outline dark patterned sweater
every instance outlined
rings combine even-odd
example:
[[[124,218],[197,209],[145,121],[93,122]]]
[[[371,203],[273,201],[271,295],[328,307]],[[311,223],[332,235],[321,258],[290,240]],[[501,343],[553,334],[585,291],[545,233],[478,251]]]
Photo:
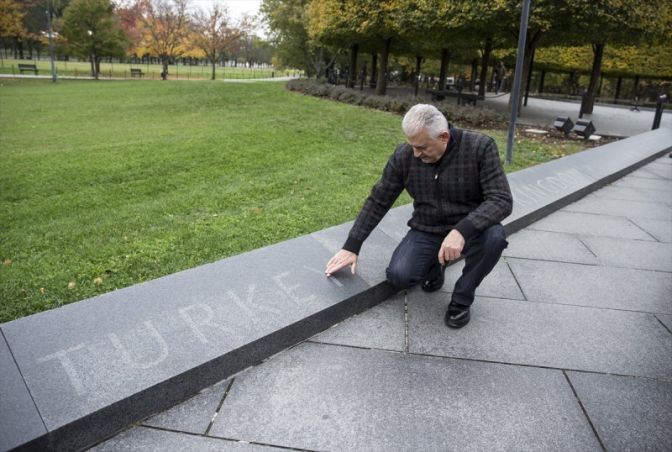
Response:
[[[373,187],[351,230],[343,248],[358,254],[364,241],[391,207],[405,188],[413,199],[414,210],[408,226],[417,230],[446,236],[452,229],[457,229],[466,240],[492,225],[500,222],[510,214],[512,209],[512,194],[500,160],[496,144],[491,137],[478,133],[451,127],[448,149],[437,163],[427,164],[414,157],[412,147],[406,143],[398,146],[387,162],[381,178]]]

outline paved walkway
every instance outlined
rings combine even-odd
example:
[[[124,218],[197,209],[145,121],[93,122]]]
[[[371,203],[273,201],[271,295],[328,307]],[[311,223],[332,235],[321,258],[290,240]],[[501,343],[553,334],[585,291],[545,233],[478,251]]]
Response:
[[[182,404],[150,418],[94,448],[98,451],[135,450],[272,450],[279,447],[306,450],[672,450],[672,214],[672,158],[665,156],[512,235],[503,259],[478,290],[471,323],[461,330],[448,330],[442,322],[452,284],[460,274],[459,264],[448,269],[445,290],[431,295],[415,289],[403,293],[205,391]]]
[[[640,111],[631,111],[629,106],[609,105],[600,105],[595,105],[592,115],[584,115],[583,119],[591,120],[596,128],[596,134],[623,137],[632,136],[651,130],[655,114],[654,110],[641,108]],[[580,104],[576,102],[549,100],[529,97],[527,106],[522,107],[522,113],[518,121],[521,124],[551,126],[557,116],[569,116],[574,123],[578,118]],[[508,103],[510,95],[506,94],[498,96],[488,94],[485,101],[478,103],[508,115]],[[661,127],[672,128],[672,114],[669,103],[664,111],[661,120]]]

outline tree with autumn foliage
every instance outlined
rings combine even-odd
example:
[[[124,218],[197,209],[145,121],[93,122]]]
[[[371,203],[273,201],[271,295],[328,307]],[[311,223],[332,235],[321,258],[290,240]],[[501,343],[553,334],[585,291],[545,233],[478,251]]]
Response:
[[[309,36],[317,42],[342,41],[358,45],[351,49],[354,55],[361,43],[379,50],[380,56],[376,93],[382,95],[386,93],[389,58],[393,43],[406,44],[406,42],[399,40],[400,34],[399,18],[411,7],[408,0],[321,0],[312,2],[309,7]]]
[[[141,46],[145,48],[151,53],[159,57],[163,66],[162,79],[167,80],[169,63],[181,54],[190,30],[189,16],[187,12],[188,0],[147,0],[144,4],[144,12],[142,17],[143,35]]]
[[[68,49],[78,56],[89,59],[91,63],[91,73],[97,80],[100,69],[100,62],[102,57],[123,57],[128,43],[128,38],[119,25],[118,17],[114,13],[114,7],[110,0],[73,0],[65,10],[62,25],[62,34],[66,40]]]
[[[323,76],[326,68],[334,61],[335,55],[322,44],[311,38],[308,32],[308,10],[311,0],[263,0],[261,6],[261,13],[270,30],[270,37],[276,49],[276,56],[280,63],[285,66],[303,68],[308,75],[313,75],[319,78]]]
[[[202,50],[210,61],[212,68],[211,80],[215,80],[215,75],[216,63],[221,53],[225,51],[230,45],[242,36],[242,31],[232,25],[226,8],[218,4],[214,4],[209,12],[197,11],[194,16],[194,32],[191,40],[193,45]]]
[[[0,0],[0,38],[5,39],[11,39],[18,43],[27,36],[28,32],[25,27],[23,21],[26,12],[21,3],[15,0]]]
[[[593,55],[591,67],[591,75],[582,109],[584,113],[592,113],[602,70],[602,66],[606,44],[619,46],[628,45],[654,44],[658,41],[663,41],[670,36],[672,25],[672,6],[670,1],[656,2],[642,2],[638,0],[568,0],[568,5],[572,10],[571,23],[565,44],[591,44]]]

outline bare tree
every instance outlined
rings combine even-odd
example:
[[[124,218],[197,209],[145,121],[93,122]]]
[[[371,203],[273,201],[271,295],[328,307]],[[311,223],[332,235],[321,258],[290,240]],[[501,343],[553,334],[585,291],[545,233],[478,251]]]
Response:
[[[168,74],[168,63],[179,55],[180,47],[187,38],[189,27],[187,10],[188,6],[188,0],[147,0],[145,4],[145,12],[143,16],[143,23],[145,30],[146,47],[153,53],[159,56],[163,67],[162,78],[166,81]]]
[[[212,73],[211,80],[215,80],[215,73],[216,61],[229,46],[241,37],[242,31],[238,28],[229,25],[230,20],[228,16],[227,8],[215,3],[209,12],[204,12],[200,10],[194,14],[195,28],[195,32],[193,38],[193,45],[204,51],[212,65]]]

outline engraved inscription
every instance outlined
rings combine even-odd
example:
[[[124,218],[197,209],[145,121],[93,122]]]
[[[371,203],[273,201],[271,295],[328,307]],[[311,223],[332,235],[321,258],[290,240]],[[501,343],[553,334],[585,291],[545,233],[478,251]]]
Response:
[[[121,341],[115,333],[109,333],[108,336],[116,350],[120,353],[125,363],[131,367],[141,369],[149,369],[156,366],[168,357],[168,346],[163,338],[151,321],[142,322],[148,330],[149,334],[159,346],[160,350],[158,357],[152,361],[140,361],[133,359],[128,349],[123,345]]]
[[[86,374],[86,361],[78,360],[79,372],[76,364],[71,357],[73,353],[87,348],[90,352],[88,358],[100,354],[100,347],[107,348],[111,346],[119,357],[119,363],[107,367],[114,370],[115,366],[143,370],[155,368],[165,361],[169,356],[171,351],[168,343],[151,320],[144,320],[140,328],[133,330],[133,336],[125,332],[125,337],[115,333],[108,333],[100,338],[93,338],[90,344],[83,343],[70,348],[64,349],[38,359],[39,364],[58,360],[77,395],[84,396],[92,389],[82,380],[82,375]],[[268,314],[276,316],[285,311],[271,305],[271,301],[275,302],[277,298],[270,300],[260,300],[256,284],[249,284],[244,296],[231,290],[227,291],[225,297],[231,302],[219,304],[214,310],[212,305],[201,303],[193,304],[177,309],[172,318],[185,325],[198,342],[205,345],[214,343],[213,332],[223,332],[230,338],[242,333],[228,326],[226,320],[218,317],[219,309],[235,306],[233,311],[239,320],[242,313],[253,327],[268,319]],[[316,294],[306,294],[306,288],[299,284],[292,284],[290,271],[271,276],[271,280],[284,296],[298,307],[317,300]],[[326,280],[328,284],[335,284],[339,287],[343,287],[343,283],[334,278],[328,280],[323,273],[308,267],[303,268],[310,272],[319,274],[322,280]],[[139,339],[152,345],[143,356],[139,356],[138,350],[145,350],[136,346]],[[110,378],[109,374],[99,378]],[[163,318],[171,319],[171,315]],[[185,338],[177,338],[179,342]]]
[[[201,327],[207,327],[223,331],[228,334],[232,334],[232,330],[220,324],[214,323],[213,321],[214,314],[211,307],[206,304],[195,304],[178,310],[181,317],[190,328],[199,341],[204,344],[208,344],[209,342]],[[205,313],[205,317],[197,318],[196,319],[189,313],[195,310],[199,310]]]
[[[54,353],[38,359],[37,361],[41,363],[47,362],[54,359],[58,359],[75,391],[79,395],[84,395],[86,391],[80,377],[68,355],[68,354],[79,350],[85,347],[84,343],[64,350],[60,350]]]

